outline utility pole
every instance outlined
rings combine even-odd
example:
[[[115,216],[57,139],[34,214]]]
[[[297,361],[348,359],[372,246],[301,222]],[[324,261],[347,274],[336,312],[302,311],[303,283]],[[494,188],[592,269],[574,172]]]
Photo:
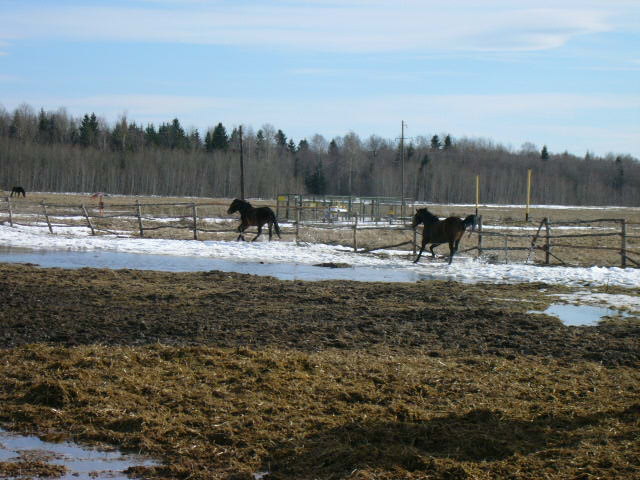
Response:
[[[242,125],[240,125],[239,129],[240,151],[240,190],[241,192],[240,197],[243,201],[245,199],[244,180],[244,171],[243,148]]]
[[[400,139],[401,155],[401,217],[404,218],[405,214],[405,184],[404,161],[404,138],[405,140],[404,133],[405,123],[403,120],[401,123],[401,135]]]

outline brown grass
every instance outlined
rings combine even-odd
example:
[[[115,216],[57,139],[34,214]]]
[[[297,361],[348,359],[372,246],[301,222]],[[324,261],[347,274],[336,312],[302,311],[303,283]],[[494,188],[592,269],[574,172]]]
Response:
[[[143,478],[188,479],[251,479],[254,472],[269,471],[271,479],[515,479],[640,478],[640,334],[637,323],[569,328],[552,318],[526,313],[551,301],[545,294],[566,292],[571,289],[535,284],[511,285],[464,285],[451,282],[384,284],[345,282],[283,282],[268,278],[215,272],[174,274],[155,272],[44,269],[18,265],[0,265],[0,421],[9,428],[43,435],[49,440],[65,438],[114,445],[160,458],[164,466],[132,468],[131,473]]]
[[[106,442],[160,457],[166,466],[146,469],[144,476],[165,476],[171,478],[230,478],[231,474],[271,471],[271,478],[503,478],[637,478],[640,473],[639,413],[640,375],[633,367],[610,369],[588,362],[568,365],[551,360],[543,362],[525,358],[507,360],[486,355],[453,358],[408,354],[329,351],[312,354],[291,351],[152,346],[142,348],[97,346],[65,348],[34,345],[1,352],[2,420],[12,422],[14,427],[54,434],[62,432],[81,439]],[[55,407],[46,391],[57,397]]]

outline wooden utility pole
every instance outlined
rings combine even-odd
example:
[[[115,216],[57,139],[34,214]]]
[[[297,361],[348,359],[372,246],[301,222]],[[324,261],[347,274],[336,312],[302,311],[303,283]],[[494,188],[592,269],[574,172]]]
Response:
[[[400,139],[401,153],[401,217],[404,218],[405,212],[405,184],[404,161],[404,130],[405,124],[403,120],[401,123],[401,135]]]
[[[245,187],[244,178],[244,170],[243,147],[243,142],[242,125],[239,128],[240,152],[240,197],[243,201],[245,198],[245,194],[244,185]]]
[[[475,211],[475,215],[478,215],[479,203],[479,198],[480,180],[480,176],[478,175],[476,175],[476,200]]]
[[[526,208],[525,221],[529,221],[529,211],[531,199],[531,186],[532,170],[528,168],[527,183],[527,201]]]

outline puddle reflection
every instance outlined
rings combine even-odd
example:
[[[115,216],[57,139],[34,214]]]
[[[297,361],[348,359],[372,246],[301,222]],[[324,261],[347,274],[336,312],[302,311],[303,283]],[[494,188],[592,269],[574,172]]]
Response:
[[[74,269],[87,267],[94,268],[151,270],[161,271],[180,272],[208,271],[213,270],[275,277],[281,280],[303,280],[310,281],[333,280],[349,280],[373,282],[413,282],[431,279],[430,276],[402,269],[363,267],[329,268],[304,264],[239,262],[203,257],[186,257],[166,255],[139,254],[96,251],[71,251],[37,250],[9,247],[0,247],[0,262],[13,263],[30,263],[49,268],[53,267]]]
[[[552,304],[544,312],[534,311],[528,313],[543,313],[548,315],[558,317],[566,326],[595,326],[606,317],[631,317],[628,313],[609,308],[583,305]]]
[[[86,448],[67,442],[59,443],[45,442],[34,436],[26,436],[17,434],[0,429],[0,462],[42,461],[54,465],[64,465],[67,469],[66,474],[59,478],[66,480],[81,480],[104,479],[126,480],[130,478],[123,472],[131,466],[154,466],[159,464],[151,459],[136,455],[124,454],[116,450],[108,451]]]

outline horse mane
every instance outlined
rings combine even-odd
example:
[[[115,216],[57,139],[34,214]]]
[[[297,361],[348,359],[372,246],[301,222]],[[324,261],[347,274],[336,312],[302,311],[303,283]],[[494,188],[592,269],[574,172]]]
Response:
[[[416,226],[420,223],[434,223],[439,221],[439,217],[429,212],[427,208],[421,208],[416,210],[416,214],[414,216],[414,225]]]
[[[234,212],[240,211],[241,213],[252,207],[251,203],[248,202],[244,200],[236,198],[237,199],[234,199],[229,208],[228,211],[229,214],[236,213]]]

